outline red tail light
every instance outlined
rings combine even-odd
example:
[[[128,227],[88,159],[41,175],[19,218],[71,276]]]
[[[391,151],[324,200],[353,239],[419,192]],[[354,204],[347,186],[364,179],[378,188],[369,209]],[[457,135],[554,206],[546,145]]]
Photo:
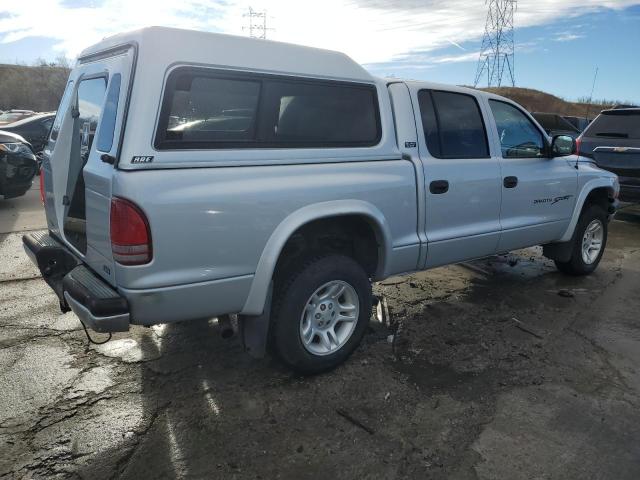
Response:
[[[39,182],[40,196],[40,200],[43,206],[45,203],[45,199],[44,178],[44,171],[41,167],[40,169]]]
[[[125,265],[139,265],[149,263],[152,258],[152,247],[150,230],[147,218],[140,208],[131,202],[122,198],[115,197],[111,200],[110,223],[110,232],[113,257],[116,262]]]
[[[581,136],[577,138],[576,138],[575,142],[576,146],[576,150],[575,154],[578,155],[580,155],[581,138]]]

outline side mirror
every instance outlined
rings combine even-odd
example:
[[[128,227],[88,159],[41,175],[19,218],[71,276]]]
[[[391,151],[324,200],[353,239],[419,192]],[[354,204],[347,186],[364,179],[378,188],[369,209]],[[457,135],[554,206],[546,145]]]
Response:
[[[563,156],[567,156],[576,153],[576,144],[575,139],[567,135],[555,135],[552,140],[551,151],[553,157]]]

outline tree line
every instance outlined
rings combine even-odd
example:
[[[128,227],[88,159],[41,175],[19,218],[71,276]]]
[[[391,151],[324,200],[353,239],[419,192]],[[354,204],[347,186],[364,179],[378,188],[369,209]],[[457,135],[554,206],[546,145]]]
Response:
[[[0,64],[0,110],[19,109],[34,110],[39,112],[56,110],[58,106],[67,82],[71,68],[67,59],[62,57],[53,62],[38,60],[32,65],[16,64]]]

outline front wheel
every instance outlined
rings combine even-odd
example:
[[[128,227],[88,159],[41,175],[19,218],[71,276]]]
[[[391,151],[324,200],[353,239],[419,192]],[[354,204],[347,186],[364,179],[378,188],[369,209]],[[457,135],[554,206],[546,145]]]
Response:
[[[365,270],[353,259],[344,255],[330,254],[303,263],[276,287],[272,317],[271,342],[277,356],[289,367],[302,374],[313,374],[332,369],[347,359],[359,344],[364,334],[371,315],[372,301],[371,284]]]
[[[586,275],[592,273],[598,265],[604,252],[606,245],[608,233],[607,213],[599,205],[589,205],[582,213],[579,220],[572,240],[573,244],[572,248],[571,257],[567,262],[555,261],[557,268],[564,273],[572,275]]]

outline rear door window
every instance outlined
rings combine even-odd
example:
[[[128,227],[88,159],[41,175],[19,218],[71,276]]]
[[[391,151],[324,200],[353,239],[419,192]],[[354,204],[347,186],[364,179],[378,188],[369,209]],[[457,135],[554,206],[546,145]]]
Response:
[[[640,109],[636,112],[620,110],[601,114],[589,125],[584,134],[585,137],[592,137],[640,140]]]
[[[501,145],[502,154],[503,158],[537,158],[545,156],[545,143],[541,132],[527,116],[517,108],[510,104],[505,102],[494,100],[490,100],[489,102],[495,121]]]
[[[461,93],[431,90],[421,90],[418,95],[425,140],[429,151],[435,158],[488,158],[489,154],[486,132],[482,116],[476,99],[471,95]]]

